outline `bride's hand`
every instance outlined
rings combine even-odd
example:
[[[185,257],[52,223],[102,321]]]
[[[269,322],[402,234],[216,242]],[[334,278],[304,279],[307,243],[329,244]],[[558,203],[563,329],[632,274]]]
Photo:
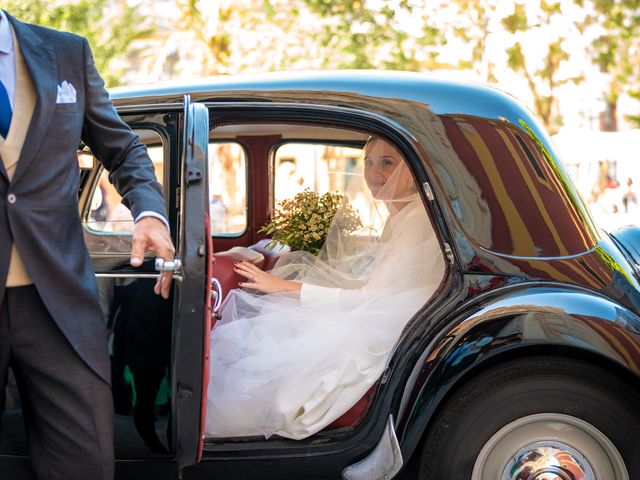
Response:
[[[247,278],[248,282],[240,282],[239,285],[244,288],[250,288],[265,293],[275,293],[294,292],[299,293],[302,285],[300,282],[286,280],[271,274],[260,269],[254,265],[245,261],[234,263],[234,271],[240,275]]]

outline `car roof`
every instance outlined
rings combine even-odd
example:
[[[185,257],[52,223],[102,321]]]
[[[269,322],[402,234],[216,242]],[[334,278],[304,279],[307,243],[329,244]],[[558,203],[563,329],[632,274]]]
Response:
[[[188,81],[174,81],[145,85],[118,87],[110,90],[111,97],[116,105],[181,102],[183,94],[191,94],[193,101],[224,101],[230,98],[237,101],[278,101],[279,92],[307,92],[314,101],[325,97],[330,104],[332,96],[352,95],[381,98],[394,98],[427,104],[435,114],[454,113],[496,118],[496,112],[503,114],[524,109],[515,98],[497,89],[473,82],[450,79],[424,73],[368,70],[273,72],[268,73],[210,77]]]

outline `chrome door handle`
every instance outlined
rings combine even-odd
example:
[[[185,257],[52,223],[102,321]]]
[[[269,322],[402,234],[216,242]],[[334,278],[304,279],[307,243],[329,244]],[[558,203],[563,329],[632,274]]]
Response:
[[[166,260],[162,258],[158,257],[155,260],[155,270],[163,272],[166,271],[177,272],[182,268],[182,263],[180,259],[176,258],[172,260]]]
[[[211,315],[212,319],[219,320],[219,313],[218,311],[222,301],[223,293],[221,284],[218,279],[211,277],[210,295],[212,303],[211,310]]]

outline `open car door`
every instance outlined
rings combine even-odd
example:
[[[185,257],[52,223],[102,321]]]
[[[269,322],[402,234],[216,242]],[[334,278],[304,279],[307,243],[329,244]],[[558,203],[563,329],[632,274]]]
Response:
[[[191,103],[189,95],[184,98],[184,129],[181,148],[181,171],[178,188],[179,237],[176,248],[178,257],[182,262],[180,283],[175,290],[176,298],[174,305],[172,385],[174,396],[175,422],[173,426],[175,452],[179,470],[199,461],[201,446],[201,419],[203,415],[206,383],[203,387],[203,378],[208,378],[208,348],[209,316],[205,314],[209,288],[207,273],[207,256],[210,238],[207,232],[208,202],[207,163],[209,120],[208,110],[203,104]]]

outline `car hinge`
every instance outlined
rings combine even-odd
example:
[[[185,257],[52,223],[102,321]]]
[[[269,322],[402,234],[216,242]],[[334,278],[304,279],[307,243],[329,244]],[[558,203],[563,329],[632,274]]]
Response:
[[[198,182],[202,179],[203,175],[202,171],[196,168],[190,167],[187,168],[186,177],[186,181],[187,185]]]
[[[455,258],[452,250],[450,245],[449,244],[445,242],[444,244],[444,248],[445,254],[450,264],[453,265],[454,261]]]
[[[178,384],[178,397],[179,401],[188,401],[192,399],[193,395],[193,390],[180,384]]]
[[[429,201],[433,201],[434,200],[434,196],[433,191],[429,183],[427,182],[423,182],[423,189]]]
[[[176,204],[175,206],[176,210],[179,210],[180,206],[181,193],[181,189],[182,188],[178,187],[176,189],[176,194],[175,196],[176,200]]]

